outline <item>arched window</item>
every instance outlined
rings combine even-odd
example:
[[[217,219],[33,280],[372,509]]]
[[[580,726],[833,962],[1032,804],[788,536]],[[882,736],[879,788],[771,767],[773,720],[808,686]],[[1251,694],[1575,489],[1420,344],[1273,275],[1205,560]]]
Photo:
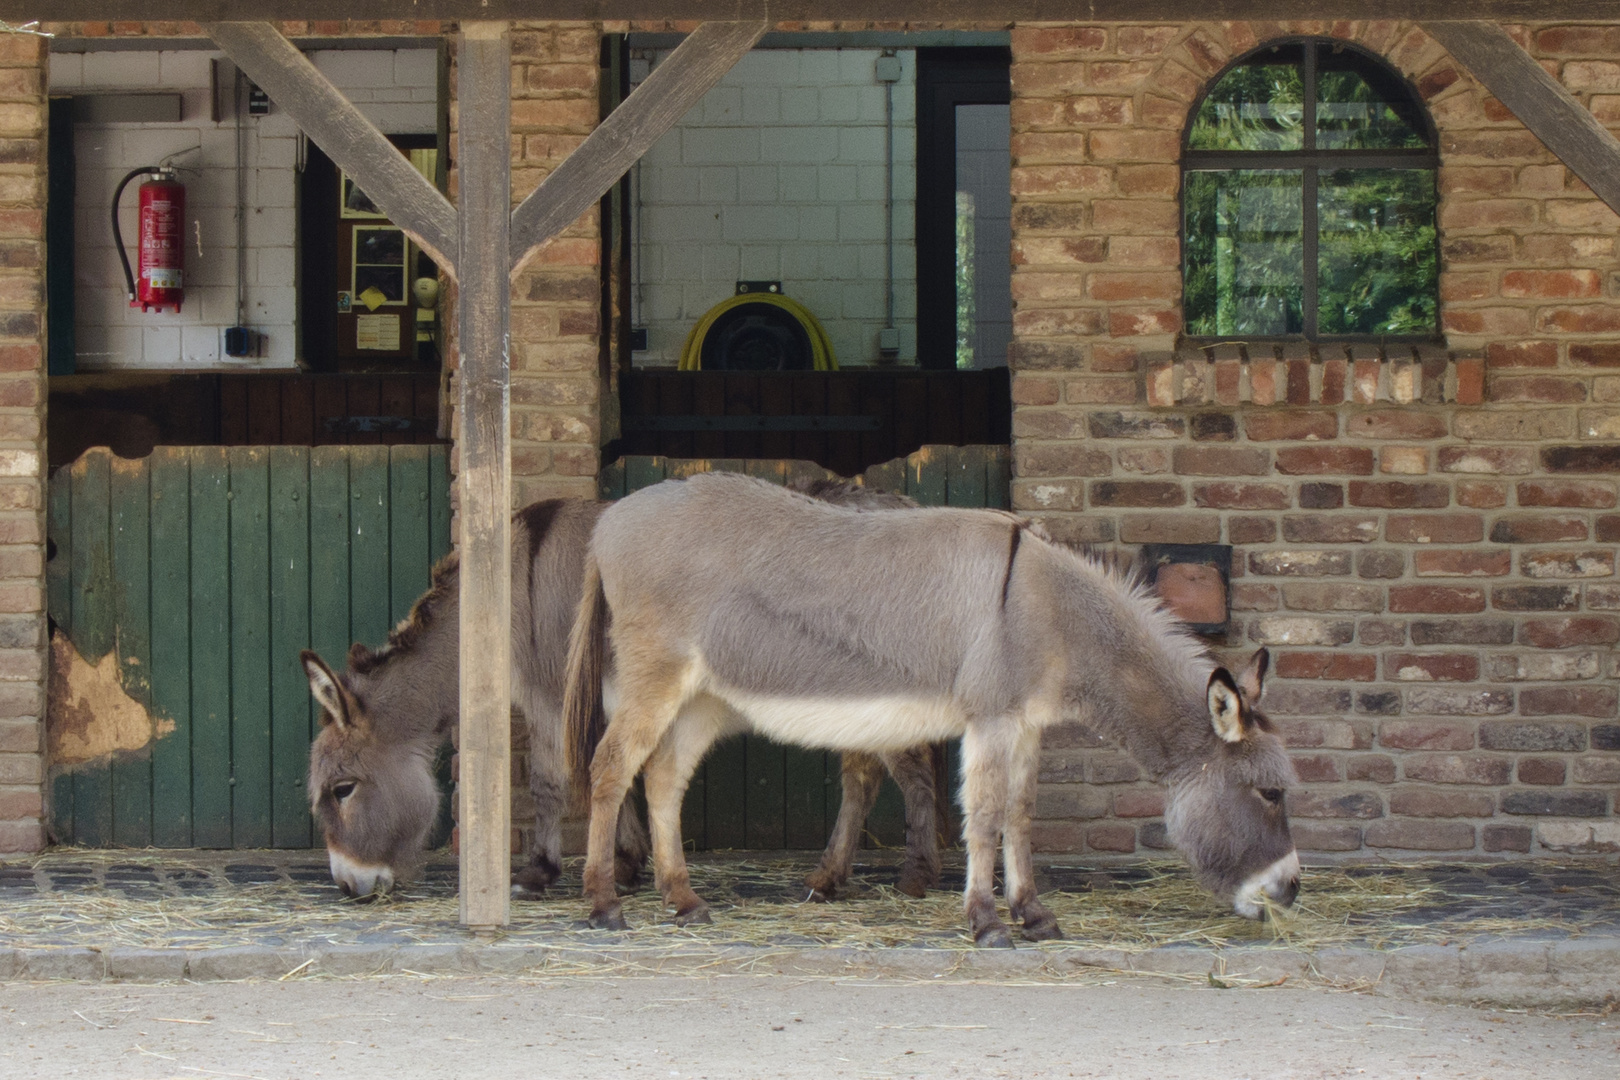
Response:
[[[1436,210],[1437,147],[1433,125],[1414,90],[1384,62],[1339,40],[1306,39],[1267,44],[1237,61],[1214,81],[1191,115],[1183,153],[1184,296],[1186,333],[1196,337],[1431,340],[1439,335]]]

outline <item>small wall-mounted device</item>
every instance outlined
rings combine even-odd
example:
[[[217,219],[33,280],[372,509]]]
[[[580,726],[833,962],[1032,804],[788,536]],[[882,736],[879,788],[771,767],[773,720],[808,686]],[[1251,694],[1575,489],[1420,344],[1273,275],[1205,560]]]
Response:
[[[901,59],[891,50],[885,50],[885,54],[876,59],[875,70],[876,81],[883,83],[895,83],[901,80],[902,74]]]
[[[224,330],[224,344],[226,355],[236,358],[244,358],[257,355],[260,335],[248,327],[234,326]]]
[[[648,329],[644,327],[632,327],[629,334],[630,347],[632,351],[646,351],[648,347]]]
[[[781,294],[783,290],[781,281],[736,281],[736,295],[756,293],[764,293]]]
[[[253,116],[269,115],[271,103],[267,93],[255,84],[248,83],[248,115]]]
[[[1208,636],[1225,635],[1230,621],[1230,575],[1233,549],[1230,545],[1150,543],[1140,549],[1143,575],[1171,613],[1188,624],[1195,633]]]
[[[891,359],[897,356],[900,350],[900,332],[898,328],[886,327],[879,330],[878,346],[880,355],[886,359]]]

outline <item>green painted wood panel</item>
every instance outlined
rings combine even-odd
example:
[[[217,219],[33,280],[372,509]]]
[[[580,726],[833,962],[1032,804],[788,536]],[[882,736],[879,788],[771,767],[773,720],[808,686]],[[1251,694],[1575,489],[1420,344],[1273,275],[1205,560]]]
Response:
[[[783,819],[784,823],[782,847],[792,850],[813,850],[825,846],[830,826],[825,810],[825,802],[829,768],[837,769],[837,754],[788,745],[784,750]]]
[[[151,719],[150,514],[149,459],[111,458],[110,484],[112,569],[116,649],[123,692],[140,704]],[[121,847],[145,847],[152,844],[152,750],[150,742],[139,749],[116,752],[112,761],[113,843]]]
[[[745,798],[744,803],[745,847],[760,849],[783,848],[786,834],[785,818],[786,802],[786,747],[758,735],[745,736]]]
[[[310,449],[310,558],[311,572],[310,611],[311,615],[310,646],[330,665],[341,669],[353,638],[350,632],[351,562],[349,545],[350,497],[349,488],[350,456],[348,447],[330,446]]]
[[[723,740],[711,750],[705,763],[705,808],[703,842],[705,848],[711,850],[744,849],[748,844],[746,824],[747,744],[753,736],[737,735]]]
[[[383,644],[392,625],[391,610],[389,539],[389,448],[385,446],[357,446],[350,448],[350,639],[374,646]]]
[[[394,452],[378,447],[157,448],[148,459],[127,461],[95,449],[51,478],[47,520],[56,553],[48,570],[51,617],[88,661],[116,652],[116,669],[126,692],[149,710],[155,737],[146,748],[53,769],[50,779],[53,830],[65,842],[114,846],[307,847],[314,838],[304,787],[315,717],[297,653],[311,644],[341,668],[357,624],[375,644],[428,584],[431,564],[449,551],[450,493],[446,447],[421,445]]]
[[[312,700],[298,654],[310,644],[312,580],[310,574],[310,449],[280,446],[269,448],[270,764],[270,845],[279,848],[305,848],[313,842],[312,822],[305,792],[311,725]]]
[[[151,694],[153,718],[158,732],[152,751],[153,842],[157,847],[192,847],[191,775],[190,526],[190,455],[184,447],[156,447],[150,459],[151,637]]]
[[[389,541],[391,561],[390,597],[391,603],[390,621],[394,625],[407,617],[413,604],[429,588],[431,564],[429,525],[431,518],[428,478],[429,458],[427,446],[401,445],[390,448],[389,460]]]
[[[202,848],[228,848],[232,846],[231,676],[230,467],[224,447],[195,447],[190,449],[191,571],[191,700],[193,844]]]
[[[87,662],[95,665],[113,649],[115,637],[115,613],[110,525],[110,452],[89,452],[72,465],[71,602],[74,647]],[[86,763],[74,769],[72,796],[75,839],[90,846],[107,846],[113,842],[112,786],[109,762]]]
[[[947,505],[955,507],[981,508],[986,506],[987,488],[986,480],[987,458],[984,447],[969,446],[952,448],[946,463],[947,477]]]

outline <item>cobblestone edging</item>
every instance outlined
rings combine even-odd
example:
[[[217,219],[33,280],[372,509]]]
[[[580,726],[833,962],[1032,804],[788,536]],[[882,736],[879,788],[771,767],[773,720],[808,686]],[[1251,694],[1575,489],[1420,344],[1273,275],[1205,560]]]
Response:
[[[112,948],[0,949],[0,981],[69,980],[196,981],[390,975],[628,975],[769,972],[795,977],[1061,979],[1120,972],[1209,981],[1212,986],[1239,988],[1307,982],[1450,1003],[1519,1007],[1589,1006],[1620,998],[1620,937],[1598,937],[1567,940],[1494,940],[1390,950],[1355,948],[1308,951],[1284,947],[1199,948],[1169,947],[1134,953],[1057,945],[1006,952],[924,948],[858,949],[733,945],[713,947],[635,949],[448,941],[416,945],[254,946],[207,950]]]

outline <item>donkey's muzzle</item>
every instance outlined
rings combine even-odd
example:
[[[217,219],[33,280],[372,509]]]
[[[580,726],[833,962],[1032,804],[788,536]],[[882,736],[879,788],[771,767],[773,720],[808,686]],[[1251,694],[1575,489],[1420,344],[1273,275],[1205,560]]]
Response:
[[[334,881],[346,897],[364,901],[389,892],[394,884],[394,876],[392,868],[386,865],[374,865],[358,862],[339,849],[329,846],[329,864]]]
[[[1234,894],[1233,905],[1237,914],[1249,919],[1265,919],[1267,900],[1283,908],[1291,906],[1297,897],[1300,885],[1300,867],[1297,852],[1291,850],[1287,855],[1247,878]]]

